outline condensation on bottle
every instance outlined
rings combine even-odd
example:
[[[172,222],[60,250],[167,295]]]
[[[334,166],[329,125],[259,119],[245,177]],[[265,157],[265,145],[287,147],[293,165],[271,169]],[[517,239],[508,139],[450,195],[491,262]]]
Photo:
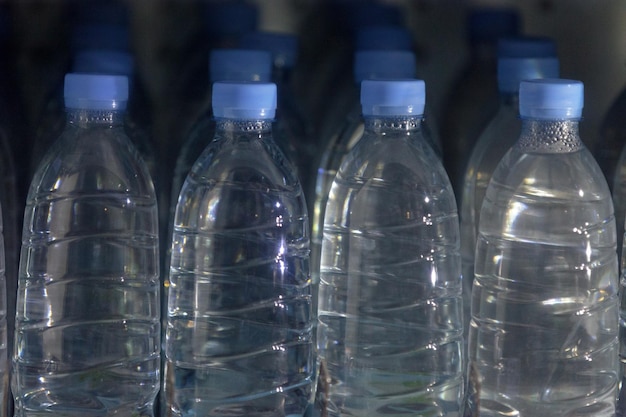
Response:
[[[614,416],[618,383],[618,286],[615,223],[609,189],[601,170],[581,140],[578,129],[583,107],[583,85],[580,81],[559,79],[524,80],[520,85],[519,103],[522,126],[519,138],[494,171],[482,204],[475,258],[475,275],[472,294],[466,415],[477,416],[515,415],[526,416]]]
[[[212,100],[216,125],[215,136],[192,168],[182,187],[175,214],[171,254],[165,356],[164,396],[168,415],[302,416],[310,408],[313,392],[313,360],[311,294],[309,270],[309,224],[303,191],[291,164],[272,139],[272,122],[276,107],[276,84],[270,83],[216,82],[213,87]]]
[[[555,57],[541,57],[536,53],[534,57],[502,57],[498,59],[498,86],[500,93],[500,106],[496,114],[479,137],[470,155],[463,183],[463,193],[461,199],[460,219],[462,244],[464,294],[465,320],[469,322],[470,296],[474,272],[474,257],[481,207],[488,184],[497,165],[507,152],[517,141],[521,127],[521,121],[519,117],[519,84],[523,79],[554,78],[559,77],[559,60]],[[553,42],[548,40],[523,40],[532,43]]]
[[[385,81],[366,80],[362,82],[361,99],[364,122],[363,136],[345,158],[332,184],[325,212],[321,260],[317,343],[321,376],[328,385],[321,395],[325,404],[324,415],[413,416],[438,416],[459,414],[463,393],[462,289],[459,226],[454,194],[442,164],[422,134],[422,121],[425,98],[425,86],[422,80]]]
[[[67,119],[66,128],[44,157],[31,183],[26,204],[17,300],[15,340],[13,359],[12,387],[17,416],[46,414],[91,416],[106,415],[153,415],[153,403],[159,389],[160,359],[158,215],[155,192],[147,167],[124,132],[123,123],[128,94],[127,77],[85,74],[68,74],[65,78],[64,94]]]

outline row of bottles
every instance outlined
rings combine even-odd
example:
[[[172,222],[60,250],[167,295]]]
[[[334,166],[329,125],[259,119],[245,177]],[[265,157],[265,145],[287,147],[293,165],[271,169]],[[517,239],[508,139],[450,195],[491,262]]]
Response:
[[[166,151],[150,136],[159,120],[146,120],[131,55],[107,29],[107,48],[79,48],[62,87],[54,89],[38,121],[37,145],[28,159],[28,175],[14,173],[10,145],[6,150],[0,205],[3,209],[6,283],[2,353],[3,413],[15,406],[15,415],[183,415],[363,415],[486,416],[505,415],[614,416],[624,404],[616,401],[621,386],[618,257],[624,213],[620,209],[623,167],[594,160],[578,134],[583,105],[583,83],[561,79],[555,44],[550,39],[519,37],[516,17],[509,12],[475,16],[479,54],[496,52],[470,73],[481,81],[454,89],[470,99],[455,98],[441,115],[430,106],[427,84],[420,80],[419,52],[395,15],[377,15],[393,25],[349,28],[351,45],[333,44],[328,59],[310,68],[304,82],[294,83],[297,38],[284,34],[252,32],[241,16],[235,19],[247,28],[199,58],[204,78],[192,71],[181,76],[208,79],[208,92],[192,91],[187,99],[202,102],[181,124]],[[344,13],[356,23],[363,8],[345,6]],[[22,205],[20,183],[26,176],[30,184]]]
[[[264,82],[215,82],[212,93],[214,133],[181,187],[173,220],[165,315],[160,322],[159,239],[157,199],[149,171],[124,130],[128,84],[125,76],[67,74],[64,91],[67,125],[38,167],[29,190],[25,213],[11,381],[17,415],[98,415],[102,414],[151,415],[160,387],[162,415],[303,415],[310,412],[317,386],[317,405],[330,415],[460,415],[496,415],[503,412],[524,415],[614,415],[619,377],[616,231],[610,192],[603,174],[577,133],[583,102],[583,83],[555,78],[521,81],[519,92],[520,136],[496,167],[485,193],[478,230],[468,345],[464,344],[461,238],[455,195],[446,172],[424,129],[425,83],[419,80],[364,80],[361,84],[362,133],[341,163],[330,188],[324,215],[319,272],[317,351],[313,346],[314,316],[309,258],[310,229],[305,196],[294,167],[272,137],[277,103],[276,84]],[[159,337],[164,322],[164,348]]]

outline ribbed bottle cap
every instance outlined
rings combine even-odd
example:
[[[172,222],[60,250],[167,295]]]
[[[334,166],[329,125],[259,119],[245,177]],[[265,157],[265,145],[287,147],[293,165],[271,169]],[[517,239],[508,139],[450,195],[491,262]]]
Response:
[[[219,2],[207,2],[205,13],[205,19],[206,29],[209,35],[226,36],[234,36],[256,30],[258,25],[259,15],[258,9],[255,5],[245,1],[223,1]]]
[[[520,16],[516,9],[508,8],[479,8],[471,11],[468,16],[468,36],[471,42],[491,41],[495,42],[498,38],[515,35],[519,33],[520,21]]]
[[[212,94],[212,101],[213,111],[216,118],[241,119],[255,120],[264,119],[273,119],[275,115],[277,96],[275,83],[252,83],[230,82],[217,82],[213,85]]]
[[[298,41],[297,36],[291,34],[255,31],[243,34],[239,42],[239,47],[243,49],[252,49],[263,50],[271,53],[273,61],[275,67],[282,68],[291,68],[295,67],[298,48]]]
[[[517,37],[511,37],[503,38],[498,40],[497,51],[498,57],[503,58],[532,58],[553,57],[557,57],[556,43],[552,39],[545,37],[532,37],[521,36]]]
[[[70,73],[65,76],[64,92],[65,106],[67,108],[94,110],[125,110],[128,98],[128,77],[120,75],[104,75],[90,74]]]
[[[559,78],[559,60],[553,57],[551,58],[499,58],[497,72],[499,91],[505,93],[518,93],[521,80],[527,80],[545,78]]]
[[[79,51],[75,56],[73,63],[72,71],[76,73],[89,73],[104,74],[132,76],[134,69],[134,64],[132,55],[126,52],[109,50],[92,50]]]
[[[356,50],[364,51],[367,50],[412,50],[413,44],[412,36],[409,30],[401,26],[396,26],[389,25],[385,26],[374,26],[362,28],[357,31],[356,40]]]
[[[554,119],[577,119],[581,117],[582,113],[584,98],[584,86],[581,81],[562,79],[538,79],[534,80],[526,80],[521,82],[519,91],[520,115],[523,118],[529,118],[549,120]]]
[[[358,51],[355,53],[354,74],[355,81],[360,83],[361,81],[371,79],[401,79],[414,78],[417,70],[415,54],[409,51]]]
[[[271,57],[270,52],[259,50],[229,49],[215,49],[210,52],[209,65],[210,80],[214,82],[219,81],[249,81],[270,82],[272,68]]]
[[[423,115],[425,104],[425,84],[423,80],[363,80],[361,87],[361,102],[363,115],[370,116],[418,116]]]

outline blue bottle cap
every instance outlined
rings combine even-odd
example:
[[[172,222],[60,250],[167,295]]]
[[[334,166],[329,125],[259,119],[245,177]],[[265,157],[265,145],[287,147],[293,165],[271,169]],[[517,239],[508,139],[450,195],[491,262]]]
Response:
[[[239,36],[247,32],[255,31],[258,27],[259,13],[258,8],[253,4],[243,1],[224,1],[220,2],[208,2],[205,11],[205,22],[207,33],[211,36]]]
[[[584,95],[584,86],[582,81],[562,79],[538,79],[534,80],[526,80],[521,82],[519,91],[520,111],[521,118],[529,118],[546,120],[579,119],[582,114]]]
[[[65,76],[64,92],[65,106],[67,108],[94,110],[125,110],[128,98],[128,77],[120,75],[107,75],[70,73]]]
[[[276,85],[272,83],[217,82],[213,85],[212,94],[212,103],[214,115],[217,118],[237,119],[246,120],[269,120],[274,119],[277,99],[276,94]]]
[[[424,114],[425,100],[425,82],[422,80],[410,79],[412,80],[363,80],[361,87],[361,102],[363,115],[368,116],[420,116]]]
[[[222,81],[247,81],[270,82],[272,67],[271,55],[268,51],[255,50],[233,49],[215,49],[210,52],[209,65],[209,71],[211,82]]]
[[[498,39],[497,54],[499,58],[532,58],[553,57],[557,57],[556,43],[552,39],[545,37],[540,37],[521,36],[517,37],[509,37]]]
[[[518,93],[520,82],[523,80],[546,78],[559,78],[559,60],[554,57],[546,57],[544,58],[498,58],[497,74],[499,91],[503,93]]]
[[[291,34],[256,31],[246,33],[241,36],[239,43],[239,47],[243,49],[253,49],[264,50],[271,53],[274,66],[278,68],[293,68],[296,62],[298,47],[298,40],[297,36]]]
[[[110,50],[96,50],[92,49],[80,51],[76,54],[73,61],[72,72],[79,73],[103,74],[132,76],[134,69],[134,64],[132,55],[126,52]]]
[[[409,51],[357,51],[355,55],[354,74],[354,78],[357,83],[369,79],[403,79],[414,78],[417,71],[415,54]]]
[[[364,51],[365,50],[404,50],[411,51],[413,47],[413,41],[412,36],[409,30],[401,26],[385,25],[387,26],[374,26],[362,28],[357,31],[356,38],[356,50]]]
[[[468,35],[470,42],[495,42],[499,38],[509,36],[513,36],[519,33],[520,23],[520,16],[516,9],[508,8],[478,8],[471,11],[468,16]]]

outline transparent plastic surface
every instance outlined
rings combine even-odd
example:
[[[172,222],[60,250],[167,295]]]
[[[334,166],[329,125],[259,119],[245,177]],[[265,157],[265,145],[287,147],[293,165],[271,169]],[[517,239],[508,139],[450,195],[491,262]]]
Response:
[[[303,415],[312,400],[313,374],[312,319],[309,268],[309,223],[302,189],[291,165],[272,140],[270,121],[231,121],[218,118],[215,138],[194,165],[182,188],[175,217],[170,268],[164,392],[167,403],[166,414],[176,416],[274,416]]]
[[[417,118],[366,118],[364,136],[346,157],[333,182],[326,208],[322,247],[319,298],[318,348],[320,365],[328,385],[325,400],[328,416],[350,415],[369,416],[440,416],[458,413],[463,393],[461,266],[459,226],[455,200],[449,180],[439,160],[421,133],[421,120]]]
[[[486,193],[481,213],[475,263],[475,275],[472,296],[472,316],[469,334],[469,385],[466,415],[486,417],[507,415],[526,416],[614,416],[618,381],[618,288],[615,226],[609,189],[600,168],[580,140],[577,121],[546,121],[524,120],[520,139],[497,167]]]
[[[65,131],[44,159],[31,184],[26,206],[19,280],[12,383],[17,416],[54,416],[152,415],[153,403],[159,389],[160,339],[159,303],[158,216],[154,187],[145,165],[123,132],[121,113],[107,111],[77,111],[68,111],[68,123]]]
[[[521,128],[521,121],[519,117],[518,95],[508,95],[494,117],[480,136],[470,155],[463,185],[463,193],[461,197],[460,222],[461,228],[461,248],[463,267],[464,302],[466,326],[469,324],[471,303],[470,299],[474,273],[474,258],[481,208],[488,184],[498,164],[507,152],[517,141]]]
[[[364,133],[364,124],[361,112],[361,105],[357,104],[347,114],[343,123],[335,133],[327,139],[317,168],[312,216],[311,266],[312,279],[314,286],[314,303],[317,303],[316,290],[319,281],[319,270],[323,230],[324,215],[332,183],[339,168],[349,152],[353,149]],[[431,146],[439,159],[441,150],[440,145],[430,135],[429,125],[421,122],[421,133],[427,143]]]

